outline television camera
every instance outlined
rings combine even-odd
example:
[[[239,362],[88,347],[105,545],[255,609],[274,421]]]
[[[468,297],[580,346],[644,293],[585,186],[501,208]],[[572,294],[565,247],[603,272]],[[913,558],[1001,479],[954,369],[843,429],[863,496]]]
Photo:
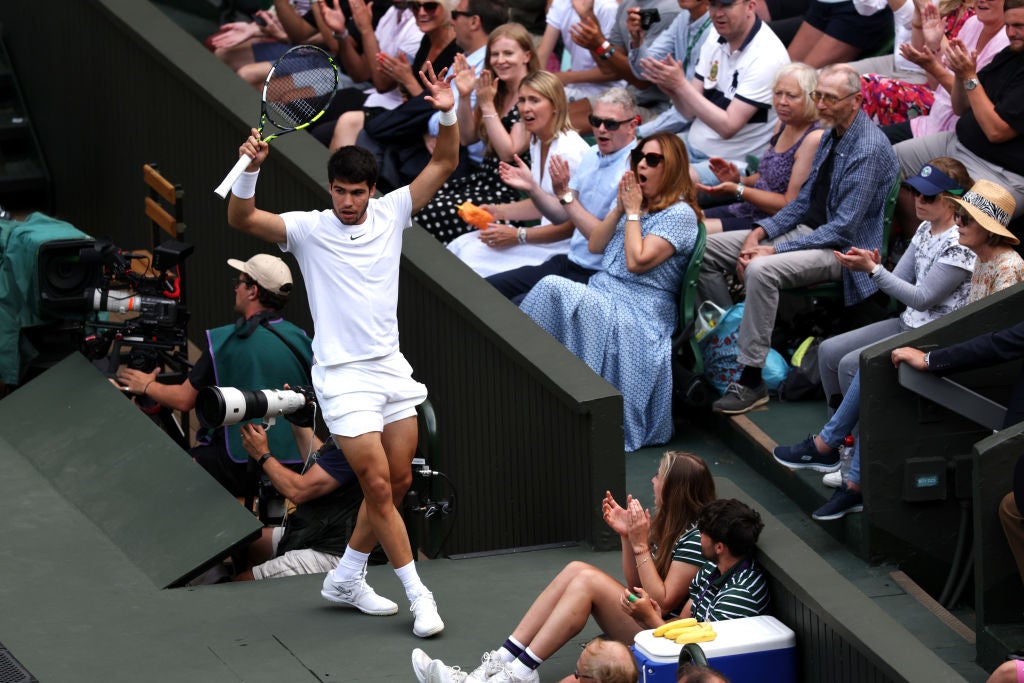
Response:
[[[108,239],[88,240],[52,240],[41,247],[38,254],[39,304],[41,311],[61,319],[65,330],[78,337],[82,353],[94,361],[107,361],[98,364],[108,376],[113,376],[121,363],[149,373],[159,365],[167,366],[172,382],[188,370],[186,328],[189,314],[181,299],[181,276],[179,267],[194,249],[192,245],[170,240],[155,248],[152,255],[123,252]],[[133,268],[133,262],[140,262],[141,267]]]

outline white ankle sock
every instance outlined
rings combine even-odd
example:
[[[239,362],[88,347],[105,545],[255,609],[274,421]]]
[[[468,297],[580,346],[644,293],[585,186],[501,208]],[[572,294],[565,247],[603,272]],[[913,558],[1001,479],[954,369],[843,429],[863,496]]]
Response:
[[[412,601],[425,592],[429,592],[418,576],[414,562],[411,562],[402,567],[393,569],[402,583],[408,599]]]
[[[334,571],[334,578],[338,581],[344,581],[356,579],[360,576],[367,564],[369,554],[354,550],[351,546],[346,546],[346,550]]]
[[[524,654],[508,665],[509,671],[517,678],[526,678],[544,661],[536,656],[528,646]],[[523,660],[525,657],[536,663],[533,667],[528,666]]]

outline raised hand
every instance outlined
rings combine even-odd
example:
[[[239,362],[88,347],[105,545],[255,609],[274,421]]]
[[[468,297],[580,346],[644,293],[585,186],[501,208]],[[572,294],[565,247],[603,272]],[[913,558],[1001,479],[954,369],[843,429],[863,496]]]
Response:
[[[455,55],[453,66],[455,73],[454,83],[459,92],[461,98],[469,98],[477,85],[477,77],[473,68],[469,65],[468,61],[463,53],[459,53]]]
[[[929,2],[921,11],[922,23],[922,30],[925,46],[934,50],[940,49],[943,40],[945,36],[945,27],[940,15],[938,8]]]
[[[923,68],[927,71],[929,65],[933,62],[937,61],[934,53],[926,47],[920,48],[916,48],[910,43],[902,43],[899,47],[901,56],[913,63]]]
[[[650,512],[642,507],[639,501],[635,499],[631,499],[628,504],[627,510],[628,518],[628,536],[629,540],[634,546],[647,544],[649,539],[650,519]]]
[[[381,70],[389,77],[399,83],[406,85],[414,78],[411,65],[404,53],[398,52],[394,57],[385,53],[378,53],[378,64]]]
[[[610,492],[607,490],[605,496],[602,502],[602,516],[607,525],[616,533],[621,536],[627,536],[629,528],[629,516],[627,510],[619,505]],[[627,507],[632,499],[628,496],[627,501]]]
[[[569,183],[571,176],[571,171],[568,163],[564,158],[559,155],[552,155],[549,164],[549,174],[554,195],[559,197],[565,194],[569,189]]]
[[[497,94],[497,80],[491,71],[485,69],[481,73],[477,80],[476,86],[477,102],[483,112],[485,106],[491,108],[495,107],[495,102]]]
[[[259,10],[254,14],[265,22],[265,26],[261,27],[261,32],[268,37],[279,42],[289,42],[288,36],[282,25],[276,15],[265,10]]]
[[[352,18],[356,28],[362,36],[373,32],[373,27],[372,2],[365,2],[365,0],[349,0],[349,5]]]
[[[735,196],[738,188],[738,183],[734,182],[724,182],[719,184],[710,186],[699,183],[697,185],[698,190],[705,193],[717,196]]]
[[[428,93],[424,98],[438,111],[450,111],[454,106],[455,101],[451,85],[454,75],[447,75],[447,68],[443,69],[440,74],[435,74],[431,61],[426,61],[419,75],[424,87]]]
[[[640,63],[643,77],[666,92],[675,92],[682,88],[682,84],[686,79],[682,64],[669,54],[662,60],[657,60],[649,57],[641,59]]]
[[[589,50],[594,50],[601,46],[605,38],[596,19],[592,16],[587,17],[583,17],[581,21],[575,24],[570,27],[570,36],[575,43]]]
[[[261,139],[259,131],[252,127],[250,136],[246,140],[239,149],[239,156],[245,155],[250,157],[252,161],[249,165],[246,170],[251,172],[258,170],[261,165],[269,153],[269,144]]]
[[[499,175],[505,184],[514,189],[525,192],[530,192],[534,184],[534,179],[532,175],[530,167],[523,162],[519,155],[513,155],[513,165],[506,162],[500,162],[499,167]]]
[[[709,168],[721,182],[728,182],[739,183],[741,177],[737,166],[725,159],[714,157],[709,158]]]
[[[260,27],[254,22],[231,22],[221,26],[219,32],[209,39],[209,43],[213,48],[218,49],[230,48],[256,36],[261,33]]]
[[[327,4],[324,0],[317,0],[317,5],[325,24],[334,32],[340,33],[346,30],[346,18],[338,3],[332,6]]]
[[[851,247],[847,252],[833,251],[834,255],[840,265],[850,270],[864,272],[871,272],[881,261],[880,251],[877,248],[871,251],[855,247]]]
[[[945,53],[946,65],[954,73],[960,81],[977,76],[976,61],[977,53],[969,49],[963,42],[958,39],[950,41]]]
[[[632,171],[626,171],[622,177],[619,184],[618,200],[623,210],[627,214],[637,214],[640,212],[643,199],[641,191],[636,181],[635,176]]]

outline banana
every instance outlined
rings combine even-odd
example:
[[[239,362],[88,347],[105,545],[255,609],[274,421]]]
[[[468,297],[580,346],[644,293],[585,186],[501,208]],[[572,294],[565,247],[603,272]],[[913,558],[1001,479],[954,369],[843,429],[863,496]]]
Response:
[[[663,637],[674,640],[686,633],[700,633],[704,631],[712,630],[710,625],[706,623],[698,623],[690,626],[675,628],[671,629],[665,633]]]
[[[657,637],[663,637],[666,632],[672,629],[691,627],[697,625],[698,621],[694,618],[687,618],[685,619],[680,619],[665,623],[654,630],[653,635]]]
[[[674,640],[678,644],[708,642],[716,639],[717,633],[712,630],[700,630],[693,633],[685,633]]]

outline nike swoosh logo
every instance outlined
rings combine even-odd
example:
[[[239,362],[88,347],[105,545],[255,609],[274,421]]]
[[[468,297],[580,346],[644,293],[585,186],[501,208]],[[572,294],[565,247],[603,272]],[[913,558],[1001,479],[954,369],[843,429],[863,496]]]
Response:
[[[361,233],[363,234],[352,236],[350,236],[350,240],[355,240],[360,238],[364,236],[367,233]]]

